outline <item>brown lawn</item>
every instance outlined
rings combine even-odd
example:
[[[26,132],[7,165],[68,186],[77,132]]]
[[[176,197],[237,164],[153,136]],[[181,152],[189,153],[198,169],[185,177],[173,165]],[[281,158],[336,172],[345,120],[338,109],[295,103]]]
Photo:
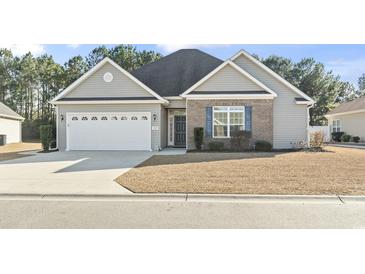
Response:
[[[231,193],[256,194],[365,194],[365,150],[335,147],[326,147],[327,152],[250,153],[188,153],[184,155],[164,156],[154,156],[116,179],[118,183],[134,192],[155,193]]]
[[[23,155],[19,154],[19,152],[23,152],[30,151],[39,150],[41,149],[41,145],[39,142],[35,141],[30,141],[28,142],[19,143],[4,145],[6,146],[0,146],[0,161],[9,160],[29,156],[27,155]]]

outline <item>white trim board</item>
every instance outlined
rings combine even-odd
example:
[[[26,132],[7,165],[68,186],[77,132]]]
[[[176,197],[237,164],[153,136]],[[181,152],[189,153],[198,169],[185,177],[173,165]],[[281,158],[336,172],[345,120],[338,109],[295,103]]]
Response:
[[[185,97],[191,92],[205,82],[222,69],[228,65],[235,69],[250,80],[265,90],[269,92],[272,96],[277,97],[277,94],[272,90],[252,76],[230,60],[227,60],[211,72],[180,95],[180,96]],[[225,91],[222,91],[223,95]]]
[[[155,92],[125,70],[108,57],[106,57],[96,65],[83,75],[64,90],[52,100],[51,101],[52,104],[56,104],[58,100],[62,98],[69,93],[80,84],[87,79],[93,74],[100,68],[107,63],[109,63],[126,76],[144,89],[159,100],[164,103],[168,103],[168,101],[160,96]]]
[[[197,100],[201,100],[218,99],[216,100],[223,99],[248,99],[246,100],[253,99],[273,99],[276,97],[270,94],[269,95],[261,94],[243,95],[231,94],[226,94],[206,95],[202,95],[198,94],[200,95],[185,95],[185,98],[191,100],[193,99]]]
[[[94,101],[57,101],[52,103],[55,105],[64,105],[75,104],[79,105],[81,104],[86,105],[105,104],[161,104],[162,102],[158,100],[99,100],[101,101],[96,100]]]
[[[233,61],[239,57],[239,56],[243,55],[249,59],[251,61],[267,72],[271,75],[289,88],[293,91],[309,101],[312,104],[316,103],[313,99],[297,88],[289,82],[275,72],[258,60],[251,55],[247,52],[243,50],[241,50],[229,59]]]
[[[326,114],[325,117],[328,118],[334,117],[342,115],[352,114],[361,113],[365,112],[365,109],[359,109],[361,110],[348,111],[339,113],[331,114]]]

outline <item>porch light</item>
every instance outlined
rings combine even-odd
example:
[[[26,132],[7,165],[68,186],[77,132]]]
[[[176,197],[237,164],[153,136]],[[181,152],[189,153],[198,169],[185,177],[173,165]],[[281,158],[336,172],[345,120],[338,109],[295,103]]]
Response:
[[[157,114],[153,114],[153,121],[156,122],[157,120]]]

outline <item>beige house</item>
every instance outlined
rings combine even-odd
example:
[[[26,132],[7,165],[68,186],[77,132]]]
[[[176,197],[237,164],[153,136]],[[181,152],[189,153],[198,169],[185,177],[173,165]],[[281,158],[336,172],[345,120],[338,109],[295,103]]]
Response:
[[[328,120],[328,124],[331,132],[344,132],[352,136],[359,136],[361,142],[365,142],[365,97],[361,97],[352,101],[341,104],[331,111],[325,116]]]
[[[226,61],[222,60],[196,49],[185,49],[173,53],[155,62],[144,66],[133,72],[126,71],[107,57],[51,101],[56,106],[57,116],[57,142],[59,150],[158,150],[167,146],[178,147],[185,147],[189,150],[194,149],[194,127],[204,127],[204,148],[210,141],[219,141],[228,146],[233,133],[237,131],[245,131],[251,133],[250,146],[258,140],[264,140],[272,143],[275,149],[293,148],[297,142],[308,141],[309,108],[315,103],[312,99],[246,52],[242,50]]]

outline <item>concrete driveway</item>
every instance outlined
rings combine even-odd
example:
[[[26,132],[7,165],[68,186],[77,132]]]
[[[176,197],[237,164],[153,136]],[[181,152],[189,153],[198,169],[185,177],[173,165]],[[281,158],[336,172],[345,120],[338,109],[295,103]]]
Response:
[[[137,151],[74,151],[70,152],[36,153],[32,156],[6,161],[0,161],[0,193],[35,194],[87,194],[91,195],[126,194],[132,193],[112,180],[152,156],[153,152]]]

